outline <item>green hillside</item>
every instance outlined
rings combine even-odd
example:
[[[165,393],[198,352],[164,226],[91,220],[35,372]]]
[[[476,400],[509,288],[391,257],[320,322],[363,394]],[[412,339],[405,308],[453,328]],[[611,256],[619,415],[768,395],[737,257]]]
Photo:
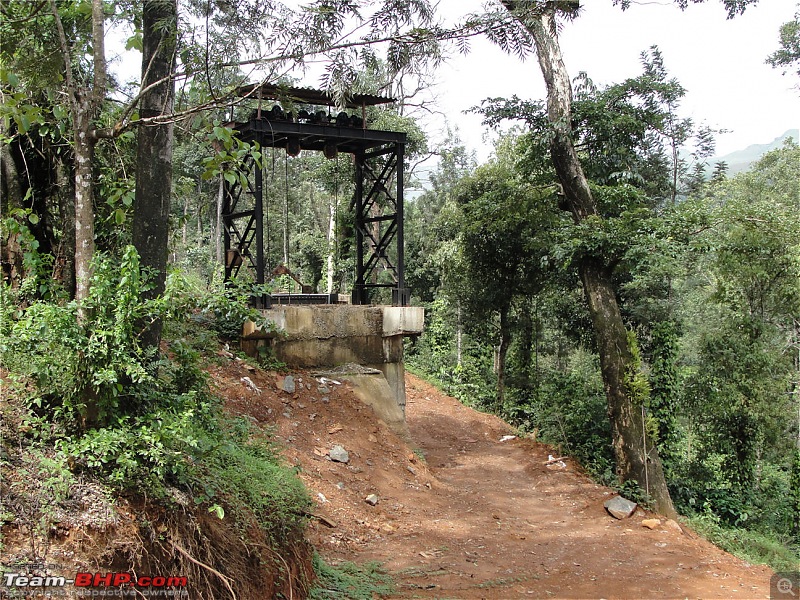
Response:
[[[724,161],[728,166],[728,176],[750,169],[751,164],[768,152],[782,147],[786,139],[791,138],[798,142],[800,139],[800,129],[790,129],[769,143],[765,144],[753,144],[742,150],[739,150],[725,155],[713,158],[710,162],[712,165]]]

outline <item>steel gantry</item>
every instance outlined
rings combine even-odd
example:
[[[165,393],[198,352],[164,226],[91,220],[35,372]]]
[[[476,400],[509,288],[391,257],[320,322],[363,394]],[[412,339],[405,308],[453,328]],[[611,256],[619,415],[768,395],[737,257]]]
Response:
[[[301,150],[322,151],[328,159],[344,153],[354,156],[355,173],[354,192],[350,207],[354,214],[356,269],[351,298],[352,304],[369,304],[373,289],[391,288],[393,305],[408,306],[411,297],[404,280],[403,192],[403,168],[406,133],[368,129],[365,122],[366,107],[394,101],[380,96],[356,95],[346,104],[346,108],[361,108],[361,115],[350,115],[346,112],[330,115],[324,111],[299,110],[285,113],[281,105],[275,104],[268,110],[256,109],[248,121],[228,123],[242,141],[256,142],[263,148],[284,148],[289,156],[297,156]],[[257,284],[266,283],[266,275],[273,265],[267,265],[264,248],[264,173],[252,156],[246,156],[234,176],[223,179],[222,219],[224,231],[226,281],[234,278],[245,264],[252,270]],[[280,100],[285,106],[334,106],[329,97],[321,91],[263,85],[240,88],[241,95],[258,99],[260,104],[264,99]],[[313,297],[328,298],[322,294],[306,294],[307,298],[298,300],[315,302]],[[275,299],[267,297],[260,300],[267,304]]]

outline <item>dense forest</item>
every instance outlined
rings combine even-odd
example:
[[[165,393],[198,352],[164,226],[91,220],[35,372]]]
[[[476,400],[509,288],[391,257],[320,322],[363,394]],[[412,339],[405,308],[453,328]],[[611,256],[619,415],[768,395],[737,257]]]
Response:
[[[133,490],[166,499],[174,488],[189,490],[198,504],[218,514],[234,505],[242,531],[256,523],[273,539],[298,536],[303,492],[277,462],[269,443],[253,442],[243,425],[226,420],[209,392],[198,364],[197,335],[219,335],[233,343],[245,317],[262,318],[246,302],[255,293],[246,274],[227,286],[222,280],[221,184],[249,156],[263,172],[267,205],[264,217],[266,264],[285,266],[317,291],[348,293],[353,282],[353,164],[350,158],[263,148],[238,140],[223,123],[245,119],[262,104],[254,98],[235,98],[234,89],[250,80],[295,85],[292,73],[323,56],[327,61],[323,84],[337,102],[354,93],[379,93],[399,99],[394,109],[368,109],[369,128],[407,132],[405,178],[413,182],[420,161],[438,157],[420,195],[405,200],[406,283],[426,311],[425,334],[406,345],[406,365],[471,406],[497,413],[524,432],[578,459],[597,480],[669,516],[679,512],[718,543],[779,568],[796,568],[800,544],[800,148],[794,141],[766,154],[747,171],[728,178],[725,163],[711,164],[715,132],[680,114],[684,90],[657,46],[641,53],[641,70],[614,84],[596,85],[589,74],[568,74],[556,35],[562,21],[578,18],[578,2],[501,2],[446,29],[428,1],[311,2],[301,11],[276,2],[143,0],[6,0],[0,4],[0,122],[2,303],[0,317],[4,411],[4,464],[13,445],[26,448],[17,458],[54,495],[75,474],[102,478],[116,494]],[[473,109],[496,137],[490,159],[479,165],[454,128],[443,143],[432,143],[415,117],[414,89],[424,87],[446,52],[484,34],[509,52],[531,56],[547,83],[547,99],[489,98]],[[131,82],[116,80],[103,47],[110,30],[142,56],[142,75]],[[800,60],[798,19],[776,32],[775,52],[765,60],[795,77]],[[755,1],[723,0],[731,19]],[[272,291],[294,285],[286,276],[270,283]],[[205,334],[186,333],[208,321],[213,329]]]

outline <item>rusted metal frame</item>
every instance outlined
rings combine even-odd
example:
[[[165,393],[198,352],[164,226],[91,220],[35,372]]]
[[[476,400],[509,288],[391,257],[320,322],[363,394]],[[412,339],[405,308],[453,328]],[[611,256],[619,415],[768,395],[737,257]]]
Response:
[[[359,223],[363,210],[364,169],[365,159],[363,152],[359,152],[354,155],[355,171],[355,186],[353,199],[351,209],[355,209],[356,221],[355,231],[356,239],[356,277],[351,298],[352,304],[359,305],[368,303],[368,298],[366,294],[364,264],[364,233],[362,228]]]
[[[263,243],[259,244],[254,258],[250,250],[254,238],[258,238],[259,228],[257,218],[261,202],[260,169],[254,169],[257,165],[252,157],[248,156],[244,160],[242,167],[238,172],[245,174],[247,182],[247,190],[241,184],[241,178],[237,177],[234,183],[230,184],[227,180],[223,180],[223,212],[222,216],[224,233],[225,265],[225,280],[227,281],[239,274],[243,261],[238,263],[230,258],[230,251],[235,249],[239,256],[246,257],[251,265],[257,272],[263,272]],[[235,212],[242,198],[243,193],[251,194],[254,199],[254,208]],[[249,217],[243,233],[237,228],[237,222]],[[250,174],[256,170],[256,186],[252,185]]]
[[[367,288],[393,288],[393,303],[403,305],[408,304],[408,294],[404,287],[403,222],[403,175],[402,170],[406,133],[318,125],[303,123],[252,119],[248,122],[232,124],[246,141],[257,141],[263,147],[285,147],[290,138],[298,139],[302,149],[319,151],[328,142],[335,142],[341,151],[355,155],[356,180],[354,197],[351,204],[356,216],[356,279],[353,292],[353,302],[360,305],[368,302]],[[226,183],[223,217],[226,253],[232,246],[233,237],[238,243],[240,252],[256,270],[256,281],[263,282],[265,270],[263,251],[263,173],[261,169],[253,170],[254,160],[250,156],[246,160],[247,190],[243,189],[238,181],[232,186]],[[384,262],[397,284],[368,284],[367,280],[380,262]],[[241,199],[242,191],[253,195],[254,210],[234,212]],[[389,155],[378,173],[366,161]],[[378,232],[383,222],[389,222],[387,229],[379,235],[373,235],[367,225],[378,222]],[[238,273],[244,260],[237,266],[226,264],[226,280]],[[387,253],[393,241],[398,244],[396,266],[389,258]],[[371,217],[370,213],[376,205],[396,212]],[[235,221],[250,216],[243,234],[237,227]],[[387,184],[396,176],[396,194]],[[254,236],[257,248],[255,258],[251,250]],[[365,184],[369,186],[369,193],[364,197]],[[380,199],[381,193],[388,198],[388,202]],[[365,254],[369,255],[365,264]]]
[[[365,273],[365,278],[371,275],[380,260],[384,262],[392,274],[396,282],[398,279],[397,267],[393,265],[386,252],[395,236],[398,228],[396,220],[393,220],[377,241],[369,230],[364,231],[372,243],[372,253],[364,267]]]
[[[357,243],[360,251],[357,263],[357,291],[353,298],[366,298],[368,289],[389,287],[393,289],[393,304],[405,305],[409,302],[408,293],[404,288],[403,258],[404,254],[399,244],[403,238],[402,209],[403,178],[401,171],[403,162],[404,144],[394,144],[358,155],[357,163],[357,180],[361,185],[354,198],[356,205],[356,227]],[[367,283],[380,263],[384,264],[394,280],[394,284]],[[388,155],[380,170],[373,168],[368,160]],[[388,251],[393,242],[398,243],[396,264],[389,258]],[[382,211],[395,211],[384,214],[371,216],[375,206],[379,206]],[[390,189],[389,183],[392,177],[396,177],[396,192]],[[377,224],[378,230],[377,235],[371,231],[370,224]],[[363,188],[365,184],[369,186],[369,191],[364,198]],[[384,231],[380,231],[382,223],[389,223]],[[364,262],[365,250],[368,250],[368,259]],[[380,201],[380,195],[386,196],[387,200]],[[365,242],[370,245],[365,249]]]
[[[393,152],[382,169],[381,174],[377,176],[375,172],[366,161],[364,167],[366,172],[372,180],[372,185],[367,196],[367,201],[365,204],[365,212],[369,212],[377,201],[378,197],[382,193],[387,197],[395,210],[397,207],[397,202],[385,184],[390,180],[397,170],[396,152]]]

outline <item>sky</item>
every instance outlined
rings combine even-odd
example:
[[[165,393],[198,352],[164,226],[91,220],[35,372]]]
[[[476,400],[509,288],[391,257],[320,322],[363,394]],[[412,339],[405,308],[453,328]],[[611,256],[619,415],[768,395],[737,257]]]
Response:
[[[660,48],[667,69],[688,90],[681,107],[681,116],[690,117],[698,123],[730,131],[717,137],[717,156],[723,155],[755,143],[768,143],[789,129],[800,127],[800,80],[765,63],[767,56],[778,48],[780,25],[794,18],[798,4],[792,0],[764,0],[730,21],[720,0],[712,0],[680,10],[667,0],[642,2],[623,12],[609,0],[583,0],[583,13],[577,20],[564,26],[560,40],[567,69],[572,77],[584,70],[597,85],[615,83],[641,73],[640,53],[655,44]],[[480,103],[485,97],[509,97],[514,94],[527,99],[544,99],[545,90],[535,56],[523,61],[504,53],[486,39],[476,39],[472,44],[469,55],[455,55],[437,70],[436,103],[450,124],[456,124],[466,147],[474,149],[481,162],[491,153],[491,142],[483,140],[485,132],[478,115],[463,115],[463,111]],[[440,13],[451,19],[482,7],[480,0],[440,0]],[[441,117],[431,120],[431,128],[441,130]]]
[[[660,48],[668,71],[688,90],[679,115],[727,132],[717,136],[717,157],[756,143],[768,143],[789,129],[800,128],[800,80],[795,73],[787,75],[765,63],[767,56],[778,48],[780,25],[793,19],[800,6],[800,0],[763,0],[729,21],[721,0],[707,0],[681,11],[669,0],[638,0],[625,12],[608,0],[582,0],[582,16],[563,27],[560,40],[566,66],[572,78],[584,70],[597,85],[615,83],[641,73],[640,54],[654,44]],[[433,146],[444,137],[445,124],[458,127],[461,139],[482,163],[490,154],[493,146],[479,115],[463,113],[488,97],[510,97],[515,94],[526,99],[544,99],[545,89],[535,56],[524,61],[506,54],[485,38],[473,38],[469,55],[454,54],[434,72],[436,85],[425,104],[437,113],[422,120]],[[438,0],[437,13],[446,25],[482,8],[483,0]],[[122,53],[122,63],[115,66],[124,73],[139,74],[141,55],[134,52]],[[300,85],[320,88],[319,68],[310,68]],[[117,46],[124,37],[115,34]],[[284,0],[288,4],[302,0]]]

